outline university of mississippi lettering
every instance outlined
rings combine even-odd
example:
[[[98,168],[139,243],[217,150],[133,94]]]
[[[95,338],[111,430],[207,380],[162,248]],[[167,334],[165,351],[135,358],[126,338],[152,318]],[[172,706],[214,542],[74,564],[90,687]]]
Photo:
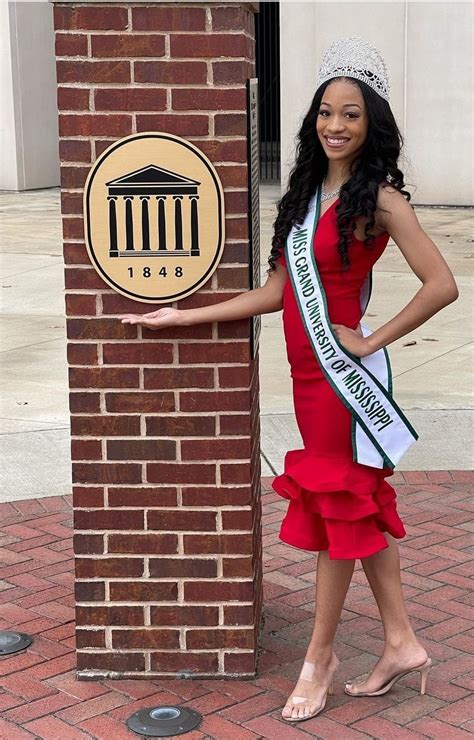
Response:
[[[336,392],[353,416],[353,457],[357,462],[379,468],[386,466],[394,467],[418,436],[391,396],[390,366],[386,349],[381,349],[364,358],[356,357],[343,348],[333,331],[327,310],[326,298],[319,274],[313,248],[314,233],[319,216],[320,204],[319,192],[311,201],[303,225],[299,228],[293,227],[287,239],[287,266],[306,332],[322,370]],[[367,306],[371,280],[369,276],[362,290],[361,304],[364,311]],[[368,327],[361,325],[363,335],[367,336],[372,332]]]

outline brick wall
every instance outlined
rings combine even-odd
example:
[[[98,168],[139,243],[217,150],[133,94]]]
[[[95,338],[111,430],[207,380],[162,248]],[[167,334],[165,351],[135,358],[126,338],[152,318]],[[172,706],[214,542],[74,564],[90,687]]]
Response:
[[[254,75],[254,4],[58,4],[54,8],[56,41],[69,372],[75,531],[78,673],[116,671],[118,675],[241,675],[254,673],[261,604],[261,553],[259,481],[258,359],[250,358],[249,321],[209,324],[157,332],[121,324],[114,315],[153,309],[112,292],[90,266],[83,241],[82,188],[91,164],[112,141],[131,133],[154,130],[172,132],[193,141],[214,163],[225,189],[227,239],[221,264],[203,289],[177,304],[184,309],[218,302],[248,288],[249,265],[247,199],[246,79]]]

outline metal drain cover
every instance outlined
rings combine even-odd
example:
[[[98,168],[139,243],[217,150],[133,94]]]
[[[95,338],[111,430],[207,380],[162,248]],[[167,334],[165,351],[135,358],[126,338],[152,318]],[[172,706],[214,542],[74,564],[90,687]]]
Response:
[[[168,737],[186,733],[198,726],[202,720],[202,715],[195,711],[187,707],[182,706],[162,705],[164,706],[152,707],[140,710],[129,717],[126,724],[135,733],[152,737]]]
[[[32,637],[24,633],[14,632],[0,631],[0,655],[5,655],[15,653],[25,649],[32,643]]]

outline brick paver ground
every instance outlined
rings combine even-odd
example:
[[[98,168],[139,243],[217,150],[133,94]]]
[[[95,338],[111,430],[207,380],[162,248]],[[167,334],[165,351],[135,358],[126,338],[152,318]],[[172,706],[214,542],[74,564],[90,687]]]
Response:
[[[382,646],[382,629],[362,570],[358,566],[349,592],[337,640],[337,652],[340,659],[336,695],[330,697],[323,715],[292,727],[280,720],[280,711],[297,678],[312,627],[315,555],[286,546],[278,540],[279,525],[287,504],[270,489],[270,479],[263,479],[265,578],[265,621],[256,680],[176,680],[83,682],[75,680],[73,589],[70,500],[61,497],[8,503],[0,506],[0,629],[17,629],[36,636],[33,644],[26,652],[0,659],[0,737],[9,740],[41,738],[55,740],[138,738],[126,728],[124,720],[138,708],[171,702],[186,704],[204,714],[199,730],[182,736],[191,739],[245,740],[264,738],[287,740],[309,737],[349,740],[360,738],[411,740],[418,738],[458,739],[472,737],[474,728],[471,692],[474,684],[473,623],[469,606],[472,553],[472,474],[464,471],[400,472],[391,479],[397,487],[400,511],[409,533],[401,544],[404,585],[413,624],[434,661],[424,698],[418,694],[418,676],[405,677],[386,697],[352,699],[342,692],[343,680],[356,678],[372,666]]]

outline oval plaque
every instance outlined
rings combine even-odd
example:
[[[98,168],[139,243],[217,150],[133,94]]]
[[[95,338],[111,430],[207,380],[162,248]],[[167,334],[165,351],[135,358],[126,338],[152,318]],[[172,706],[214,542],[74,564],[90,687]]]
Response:
[[[224,201],[222,185],[213,166],[206,156],[193,144],[175,135],[159,132],[147,132],[126,137],[116,142],[103,152],[90,170],[84,189],[84,209],[86,246],[92,263],[105,282],[118,292],[137,301],[152,303],[165,303],[178,300],[196,291],[205,284],[218,266],[224,246]]]

